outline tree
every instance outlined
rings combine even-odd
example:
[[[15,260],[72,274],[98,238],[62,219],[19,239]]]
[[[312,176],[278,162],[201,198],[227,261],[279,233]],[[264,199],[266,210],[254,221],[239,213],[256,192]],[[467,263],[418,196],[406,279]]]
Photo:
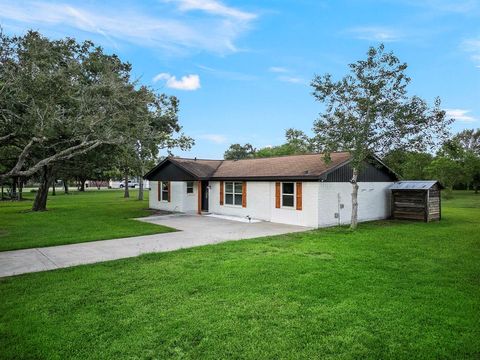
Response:
[[[472,151],[476,154],[480,156],[480,129],[466,129],[458,133],[452,138],[457,141],[461,145],[463,149]]]
[[[238,144],[233,144],[225,151],[224,155],[224,159],[229,160],[237,160],[249,158],[253,158],[255,155],[256,150],[255,149],[252,145],[248,143],[244,145],[243,146],[237,143]]]
[[[462,167],[460,163],[446,156],[439,156],[432,161],[432,163],[428,166],[427,170],[433,178],[438,179],[447,189],[450,193],[452,191],[453,187],[458,180],[462,178]]]
[[[303,131],[291,128],[286,130],[285,135],[286,142],[284,144],[276,146],[261,148],[255,152],[255,157],[260,158],[279,156],[293,155],[309,153],[315,150],[311,140]]]
[[[141,112],[138,101],[141,93],[152,98],[156,96],[150,89],[137,90],[137,82],[130,79],[131,65],[123,62],[115,55],[108,55],[99,47],[88,41],[81,43],[69,38],[52,41],[31,30],[24,36],[9,37],[0,32],[0,151],[7,146],[14,149],[15,164],[4,166],[0,178],[27,177],[40,172],[41,182],[33,210],[45,210],[48,191],[52,181],[52,167],[105,145],[127,147],[139,140],[134,130],[140,121],[157,110],[143,103]],[[162,137],[166,143],[179,128],[178,124],[160,130],[158,137]]]
[[[404,179],[411,180],[426,180],[430,178],[430,175],[426,169],[430,164],[434,157],[430,154],[425,152],[408,151],[397,149],[387,153],[383,159],[384,163]]]
[[[331,152],[342,150],[350,152],[352,170],[352,203],[351,228],[356,229],[358,218],[358,175],[371,154],[382,155],[396,148],[406,148],[419,151],[434,146],[448,135],[448,124],[452,121],[446,119],[445,113],[440,107],[440,99],[436,99],[432,109],[425,101],[417,96],[407,97],[407,86],[410,80],[406,75],[407,64],[402,62],[391,52],[386,52],[381,44],[377,49],[372,47],[368,50],[366,59],[350,64],[350,74],[337,81],[333,81],[331,75],[315,76],[311,84],[315,99],[325,104],[325,111],[314,124],[314,137],[318,147],[324,152],[326,161],[329,161]]]

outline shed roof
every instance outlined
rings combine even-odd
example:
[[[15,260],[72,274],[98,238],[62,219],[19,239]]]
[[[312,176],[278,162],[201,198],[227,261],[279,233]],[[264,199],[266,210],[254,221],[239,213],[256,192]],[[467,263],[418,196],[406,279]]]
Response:
[[[394,183],[390,188],[392,190],[427,190],[431,188],[433,186],[438,183],[441,188],[443,188],[443,186],[436,180],[410,180],[408,181],[399,181]]]

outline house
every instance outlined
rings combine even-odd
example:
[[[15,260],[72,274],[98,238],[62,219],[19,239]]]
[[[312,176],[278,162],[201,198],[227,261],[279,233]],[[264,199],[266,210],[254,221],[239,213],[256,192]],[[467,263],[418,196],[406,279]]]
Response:
[[[267,221],[312,227],[320,227],[350,223],[352,184],[351,183],[352,169],[350,165],[351,158],[348,152],[331,153],[331,159],[327,164],[322,154],[313,154],[237,160],[211,160],[171,157],[167,158],[146,174],[145,178],[151,182],[151,190],[149,196],[150,207],[154,209],[197,214],[209,213],[258,219]],[[396,174],[389,169],[377,158],[372,156],[366,163],[359,175],[359,221],[388,218],[390,214],[390,186],[398,179]]]

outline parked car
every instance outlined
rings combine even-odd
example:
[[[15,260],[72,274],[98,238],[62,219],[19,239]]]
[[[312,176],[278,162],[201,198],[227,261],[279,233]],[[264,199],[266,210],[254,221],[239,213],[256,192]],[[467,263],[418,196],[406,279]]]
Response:
[[[134,182],[129,180],[128,183],[128,187],[131,188],[135,188],[139,186],[138,182]],[[123,181],[119,186],[120,188],[124,188],[125,187],[125,183]]]
[[[120,189],[125,187],[125,182],[123,181],[114,181],[110,180],[108,186],[108,188],[113,189]],[[128,187],[131,188],[135,188],[139,187],[139,186],[138,182],[129,180],[131,181],[128,181]]]

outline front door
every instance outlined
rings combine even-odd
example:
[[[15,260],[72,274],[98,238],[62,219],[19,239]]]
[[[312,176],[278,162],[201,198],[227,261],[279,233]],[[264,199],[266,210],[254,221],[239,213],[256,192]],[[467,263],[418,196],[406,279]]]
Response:
[[[201,184],[201,210],[207,212],[208,212],[209,207],[208,206],[208,181],[202,181]]]

